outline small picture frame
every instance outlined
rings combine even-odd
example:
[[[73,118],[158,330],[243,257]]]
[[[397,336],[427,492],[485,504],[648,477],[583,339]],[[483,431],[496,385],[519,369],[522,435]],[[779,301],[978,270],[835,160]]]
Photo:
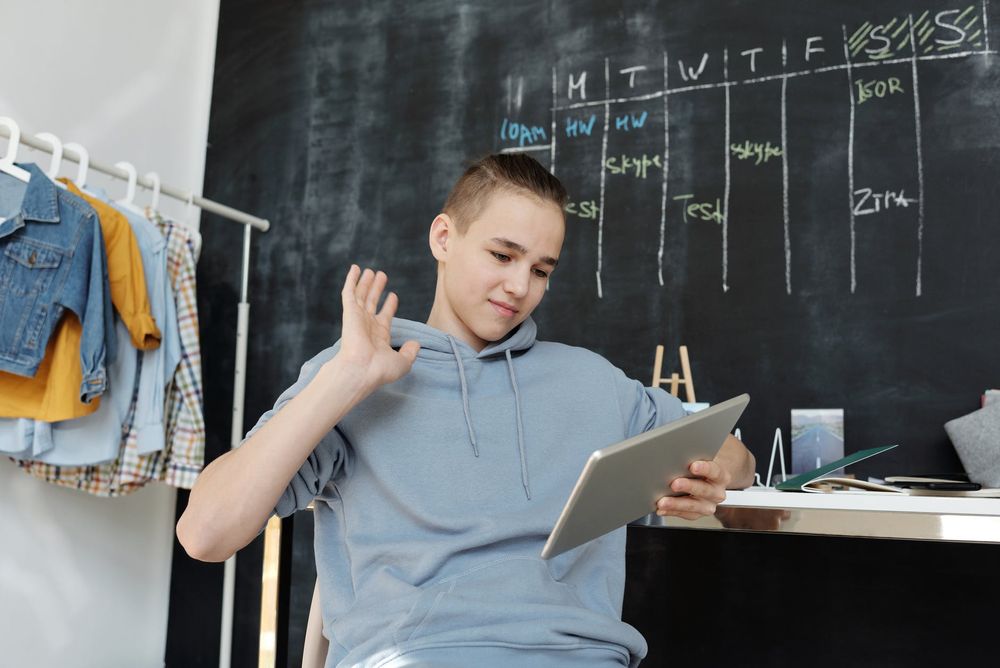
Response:
[[[844,457],[844,412],[842,408],[833,409],[791,409],[791,454],[793,475],[809,472]]]

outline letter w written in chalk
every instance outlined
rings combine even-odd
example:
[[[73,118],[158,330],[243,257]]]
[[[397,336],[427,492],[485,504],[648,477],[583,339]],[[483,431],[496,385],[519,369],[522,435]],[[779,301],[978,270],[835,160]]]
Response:
[[[702,74],[707,63],[708,57],[708,53],[704,53],[697,69],[689,67],[685,68],[682,60],[678,59],[678,64],[682,78],[686,81],[695,80]]]

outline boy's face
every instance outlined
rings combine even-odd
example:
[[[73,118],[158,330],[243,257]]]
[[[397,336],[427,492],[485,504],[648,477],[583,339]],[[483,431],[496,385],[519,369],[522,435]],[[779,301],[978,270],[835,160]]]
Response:
[[[441,269],[435,301],[428,324],[456,336],[481,351],[489,342],[500,340],[530,315],[545,294],[547,282],[555,267],[564,238],[565,226],[563,214],[557,204],[540,200],[535,197],[496,191],[492,195],[478,218],[471,223],[464,234],[458,233],[453,221],[446,215],[439,215],[431,226],[430,244]]]

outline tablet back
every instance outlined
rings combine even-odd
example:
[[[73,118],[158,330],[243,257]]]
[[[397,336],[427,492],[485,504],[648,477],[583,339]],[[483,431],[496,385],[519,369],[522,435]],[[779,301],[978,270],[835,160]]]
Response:
[[[555,556],[655,511],[655,503],[663,495],[678,495],[669,490],[670,483],[678,477],[689,475],[688,466],[695,461],[713,459],[749,402],[749,395],[743,394],[629,439],[596,451],[589,458],[541,553],[543,559]]]

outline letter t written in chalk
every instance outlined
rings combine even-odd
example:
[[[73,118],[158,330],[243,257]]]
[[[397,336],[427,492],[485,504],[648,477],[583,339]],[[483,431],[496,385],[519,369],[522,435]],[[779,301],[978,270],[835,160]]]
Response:
[[[622,69],[619,72],[620,74],[629,76],[629,89],[634,88],[635,74],[640,71],[646,70],[648,67],[641,65]]]

